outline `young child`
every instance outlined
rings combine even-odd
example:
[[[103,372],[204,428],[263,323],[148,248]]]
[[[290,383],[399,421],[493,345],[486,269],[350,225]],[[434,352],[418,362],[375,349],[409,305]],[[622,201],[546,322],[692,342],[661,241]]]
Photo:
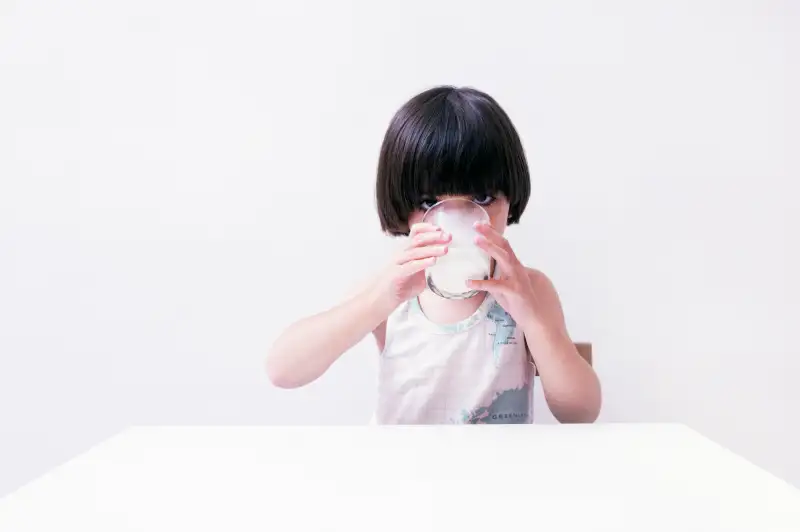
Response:
[[[304,319],[289,327],[276,341],[267,359],[267,372],[274,385],[286,388],[302,386],[318,378],[345,352],[371,332],[380,351],[378,403],[374,421],[384,424],[531,423],[533,377],[537,369],[549,408],[560,422],[592,422],[598,417],[601,401],[600,385],[594,370],[578,353],[567,332],[559,298],[549,279],[541,272],[524,267],[503,235],[507,225],[519,222],[531,194],[529,172],[522,144],[508,116],[491,96],[470,88],[438,87],[420,93],[405,104],[392,119],[382,144],[377,173],[377,203],[382,229],[392,235],[408,235],[407,247],[356,295],[331,310]],[[443,299],[426,288],[425,269],[448,252],[449,235],[433,225],[420,223],[425,211],[438,201],[455,197],[473,200],[487,211],[492,222],[477,225],[476,243],[493,258],[493,278],[469,283],[479,294],[464,300]]]

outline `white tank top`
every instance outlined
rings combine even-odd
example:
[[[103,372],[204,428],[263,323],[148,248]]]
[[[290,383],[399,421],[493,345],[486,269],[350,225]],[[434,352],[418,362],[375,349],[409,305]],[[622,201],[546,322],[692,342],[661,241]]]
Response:
[[[488,293],[481,305],[471,316],[456,324],[440,325],[433,323],[424,314],[416,297],[397,308],[387,320],[385,347],[379,359],[378,402],[374,422],[381,424],[510,424],[532,423],[532,394],[535,370],[522,333],[511,316]]]

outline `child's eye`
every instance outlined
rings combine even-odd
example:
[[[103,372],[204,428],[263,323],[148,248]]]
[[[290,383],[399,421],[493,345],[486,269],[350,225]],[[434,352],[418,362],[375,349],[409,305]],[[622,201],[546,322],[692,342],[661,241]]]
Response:
[[[490,195],[478,195],[473,197],[473,201],[479,205],[483,206],[487,206],[495,201],[495,197]]]
[[[426,211],[433,207],[437,202],[435,199],[425,198],[421,200],[420,205],[420,209],[424,211]]]

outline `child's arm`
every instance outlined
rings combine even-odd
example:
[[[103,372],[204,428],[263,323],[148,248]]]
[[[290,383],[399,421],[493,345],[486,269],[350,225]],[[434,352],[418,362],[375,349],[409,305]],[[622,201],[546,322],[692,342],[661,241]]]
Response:
[[[583,423],[595,421],[598,417],[602,402],[600,382],[594,370],[578,352],[567,331],[562,305],[553,284],[543,273],[529,269],[528,274],[542,313],[546,315],[545,319],[527,320],[523,326],[526,340],[532,353],[536,353],[535,363],[540,377],[548,407],[560,423]]]
[[[298,321],[285,330],[275,342],[267,358],[266,369],[270,380],[278,387],[293,388],[305,385],[320,377],[342,354],[355,345],[372,331],[380,349],[384,346],[385,322],[389,315],[400,303],[418,295],[425,289],[424,270],[435,263],[436,258],[445,254],[450,237],[434,226],[427,224],[417,224],[412,228],[408,246],[378,278],[345,302],[327,311]]]
[[[277,386],[283,388],[293,388],[305,385],[317,379],[345,352],[355,345],[371,332],[383,329],[382,325],[393,308],[379,288],[378,283],[374,283],[343,303],[327,311],[303,319],[293,324],[282,333],[273,346],[265,364],[269,378]]]
[[[543,273],[527,268],[521,264],[507,240],[487,224],[479,224],[476,228],[480,235],[475,242],[496,260],[503,275],[501,279],[472,281],[468,284],[473,288],[486,290],[494,294],[499,303],[506,309],[521,327],[538,371],[548,406],[556,418],[562,423],[593,422],[598,418],[602,400],[599,380],[594,370],[579,354],[568,334],[560,299],[553,285]]]

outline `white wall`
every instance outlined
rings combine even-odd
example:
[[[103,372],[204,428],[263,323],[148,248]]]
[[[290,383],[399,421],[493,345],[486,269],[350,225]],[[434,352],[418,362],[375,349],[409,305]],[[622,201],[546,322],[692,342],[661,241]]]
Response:
[[[292,393],[272,389],[261,370],[265,351],[282,327],[301,315],[323,309],[384,260],[391,242],[381,235],[372,202],[374,171],[380,139],[393,112],[412,94],[436,83],[471,84],[496,96],[516,122],[528,150],[535,187],[530,210],[510,235],[521,257],[549,273],[559,287],[575,339],[593,341],[605,392],[604,421],[674,420],[684,422],[800,486],[800,354],[791,328],[800,321],[797,184],[800,167],[800,10],[788,1],[550,2],[292,2],[85,1],[0,3],[0,495],[130,424],[362,423],[368,419],[375,395],[373,344],[364,341],[315,385]],[[539,402],[539,419],[550,420]]]

